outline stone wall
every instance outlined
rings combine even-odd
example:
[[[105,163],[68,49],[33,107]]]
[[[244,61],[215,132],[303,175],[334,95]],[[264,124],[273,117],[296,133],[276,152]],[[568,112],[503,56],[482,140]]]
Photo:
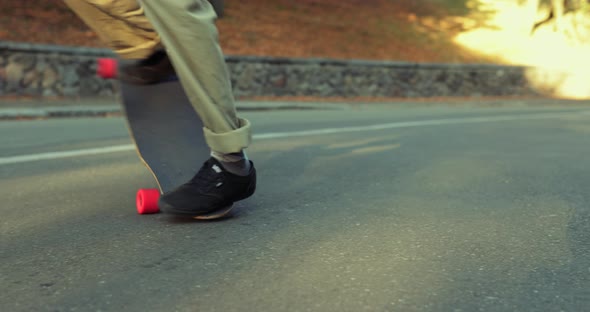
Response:
[[[447,64],[421,64],[396,62],[350,61],[342,61],[315,59],[304,60],[250,57],[228,57],[227,62],[231,72],[234,91],[237,96],[271,95],[276,96],[299,96],[353,97],[360,96],[397,97],[469,96],[535,95],[537,94],[529,85],[525,76],[525,68],[489,65]]]
[[[373,96],[386,97],[495,96],[524,96],[537,94],[525,77],[526,68],[490,65],[417,64],[413,63],[366,61],[342,61],[322,59],[297,59],[229,56],[226,59],[231,75],[235,94],[238,98],[258,96],[307,96],[340,97]],[[116,96],[115,81],[103,80],[95,75],[96,58],[114,56],[110,51],[102,49],[78,48],[0,42],[0,96],[58,97],[75,98]]]
[[[115,82],[102,79],[95,74],[96,58],[114,56],[108,50],[39,45],[4,43],[0,42],[0,96],[54,97],[78,98],[83,97],[112,97],[116,94]]]

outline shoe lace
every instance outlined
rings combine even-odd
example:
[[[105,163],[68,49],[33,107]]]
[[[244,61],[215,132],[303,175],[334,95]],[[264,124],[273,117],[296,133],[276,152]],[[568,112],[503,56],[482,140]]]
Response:
[[[207,161],[200,169],[196,175],[188,182],[188,184],[195,185],[200,188],[204,188],[215,187],[219,186],[222,181],[222,175],[215,172],[212,168],[211,164]]]

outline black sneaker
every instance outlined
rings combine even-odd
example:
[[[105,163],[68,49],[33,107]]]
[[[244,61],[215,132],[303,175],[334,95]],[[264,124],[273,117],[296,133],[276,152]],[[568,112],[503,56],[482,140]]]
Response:
[[[123,81],[132,84],[144,85],[153,84],[164,81],[175,74],[175,71],[165,51],[156,51],[147,58],[139,61],[125,61],[121,63],[119,77]]]
[[[191,216],[196,218],[209,219],[222,216],[230,210],[234,202],[250,197],[254,193],[256,186],[256,172],[252,161],[250,172],[247,176],[241,176],[233,174],[224,170],[222,165],[215,158],[210,158],[203,165],[197,174],[188,182],[171,191],[166,193],[161,196],[159,204],[160,210],[167,213],[180,215]],[[220,211],[224,213],[216,213]]]

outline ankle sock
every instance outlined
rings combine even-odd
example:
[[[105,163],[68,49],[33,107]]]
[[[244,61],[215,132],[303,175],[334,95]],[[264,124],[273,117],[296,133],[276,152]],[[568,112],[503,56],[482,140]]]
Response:
[[[233,174],[241,176],[247,176],[250,172],[250,162],[245,152],[244,151],[237,153],[230,153],[226,154],[213,151],[211,153],[212,157],[219,161],[225,170]]]

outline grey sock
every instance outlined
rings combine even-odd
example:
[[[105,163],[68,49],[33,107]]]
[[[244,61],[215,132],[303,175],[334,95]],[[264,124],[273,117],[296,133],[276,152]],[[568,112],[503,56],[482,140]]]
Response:
[[[242,176],[248,175],[250,171],[250,162],[245,152],[244,151],[237,153],[231,153],[225,154],[212,151],[211,156],[216,159],[220,162],[224,169],[231,173]]]

